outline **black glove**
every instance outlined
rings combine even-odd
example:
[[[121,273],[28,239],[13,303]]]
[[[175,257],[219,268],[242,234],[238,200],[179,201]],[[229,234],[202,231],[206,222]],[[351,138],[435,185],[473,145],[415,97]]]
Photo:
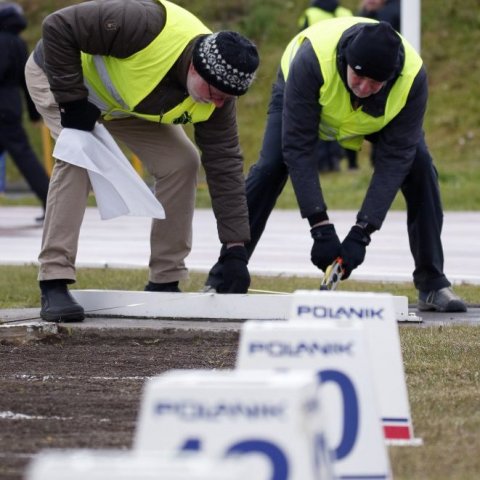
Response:
[[[210,290],[218,291],[218,287],[223,281],[223,266],[218,260],[213,266],[208,273],[208,275],[204,285],[204,291],[212,291]],[[225,248],[223,247],[222,253]]]
[[[87,98],[83,99],[59,104],[61,120],[61,125],[65,128],[69,128],[87,131],[93,131],[96,121],[100,118],[101,112],[96,106],[89,102]]]
[[[340,255],[340,251],[341,245],[333,224],[327,224],[311,228],[311,234],[314,241],[311,251],[311,262],[324,272],[331,263]]]
[[[218,262],[223,265],[223,279],[217,288],[217,293],[247,293],[251,281],[249,272],[247,267],[248,261],[247,249],[243,246],[234,246],[229,248],[223,249]]]
[[[342,243],[340,255],[343,261],[344,275],[343,273],[342,281],[348,278],[353,270],[363,263],[366,253],[366,248],[369,244],[371,240],[369,233],[363,228],[357,225],[354,225]]]

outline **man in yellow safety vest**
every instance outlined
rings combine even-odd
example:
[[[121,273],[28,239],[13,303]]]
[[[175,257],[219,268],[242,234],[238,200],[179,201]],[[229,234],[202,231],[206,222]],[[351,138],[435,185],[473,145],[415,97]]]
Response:
[[[212,32],[190,12],[166,0],[104,0],[85,2],[62,9],[48,16],[43,23],[43,36],[26,65],[27,84],[31,95],[53,136],[57,138],[63,128],[92,131],[97,121],[102,123],[114,138],[126,144],[140,159],[155,180],[154,194],[164,207],[166,218],[152,222],[150,270],[146,291],[179,291],[179,281],[188,275],[184,260],[191,250],[193,213],[200,154],[182,129],[183,124],[194,123],[195,138],[206,173],[220,239],[225,246],[222,262],[226,272],[220,291],[235,293],[247,292],[250,281],[244,244],[250,239],[243,172],[243,160],[239,145],[236,117],[236,98],[246,93],[252,82],[259,63],[257,49],[253,43],[238,33],[229,31]],[[88,170],[57,159],[53,170],[47,206],[38,277],[41,291],[41,317],[48,321],[82,321],[85,310],[71,296],[66,286],[76,280],[75,261],[80,230],[90,188]]]
[[[372,234],[380,228],[399,189],[406,199],[408,231],[411,251],[415,262],[414,283],[419,292],[419,309],[424,310],[447,311],[466,311],[466,305],[453,291],[443,271],[444,262],[441,235],[443,216],[437,174],[423,136],[423,119],[427,102],[427,76],[421,59],[412,46],[387,23],[356,17],[344,17],[320,22],[297,34],[286,48],[272,93],[263,144],[258,162],[251,168],[246,182],[252,241],[246,246],[250,257],[262,234],[269,216],[289,176],[292,182],[302,217],[309,221],[313,242],[310,260],[323,271],[338,257],[343,258],[344,280],[363,262]],[[316,166],[315,147],[319,138],[329,141],[337,140],[345,148],[359,150],[364,138],[376,144],[376,155],[373,175],[354,225],[341,243],[329,218]],[[222,280],[222,265],[218,262],[210,271],[205,287],[214,289]]]

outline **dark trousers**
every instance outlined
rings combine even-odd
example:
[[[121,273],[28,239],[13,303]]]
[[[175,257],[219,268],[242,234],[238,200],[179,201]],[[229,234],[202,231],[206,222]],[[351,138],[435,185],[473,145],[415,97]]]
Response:
[[[400,188],[406,201],[407,211],[407,225],[410,248],[415,264],[415,269],[413,273],[413,279],[416,289],[424,291],[437,290],[451,285],[443,273],[444,261],[441,233],[443,224],[443,214],[437,172],[430,154],[423,138],[417,148],[416,156],[411,169]]]
[[[432,159],[424,140],[418,146],[416,156],[411,169],[401,188],[407,204],[407,222],[410,247],[415,263],[413,275],[415,287],[419,290],[426,291],[435,290],[451,285],[443,273],[443,250],[440,236],[443,222],[443,214],[437,175]],[[270,105],[262,147],[258,162],[252,166],[246,180],[247,200],[250,220],[251,240],[246,246],[250,258],[265,228],[267,221],[288,178],[288,171],[283,159],[281,145],[282,118],[281,105],[274,96]],[[216,263],[209,272],[206,284],[214,287],[220,283],[222,278],[222,264]]]
[[[269,217],[288,179],[288,169],[283,160],[281,145],[282,115],[281,111],[269,113],[261,151],[258,162],[252,166],[246,179],[246,189],[251,235],[251,240],[246,246],[250,258],[264,230]]]
[[[4,151],[8,152],[20,172],[27,182],[31,189],[41,201],[44,208],[45,208],[49,182],[49,177],[29,144],[28,138],[21,124],[12,123],[6,124],[0,122],[0,151]]]

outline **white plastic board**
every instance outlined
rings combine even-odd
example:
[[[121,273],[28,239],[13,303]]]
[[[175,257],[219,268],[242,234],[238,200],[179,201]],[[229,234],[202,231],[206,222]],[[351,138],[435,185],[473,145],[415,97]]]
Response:
[[[386,440],[419,443],[414,439],[412,421],[403,366],[403,362],[397,323],[395,319],[394,302],[391,294],[330,291],[316,291],[300,290],[295,292],[289,321],[312,320],[316,321],[335,320],[340,322],[347,320],[358,320],[364,323],[372,366],[371,370],[385,436]]]
[[[195,455],[161,454],[152,455],[147,453],[121,450],[80,450],[44,450],[35,456],[28,467],[25,479],[32,480],[161,480],[243,480],[248,472],[241,463],[233,459],[220,461],[216,461]]]
[[[79,290],[71,289],[72,296],[85,308],[87,314],[135,318],[211,319],[232,320],[284,320],[288,319],[294,294],[227,294],[205,293],[173,293],[134,291],[106,290]],[[396,317],[399,321],[419,321],[418,317],[413,317],[409,314],[407,297],[394,297],[395,301]]]
[[[315,372],[320,383],[319,396],[321,407],[326,412],[327,439],[333,454],[333,467],[336,478],[362,478],[391,479],[391,470],[383,434],[371,373],[372,367],[367,345],[364,322],[357,321],[299,321],[292,322],[249,321],[244,324],[241,332],[240,345],[237,360],[237,368],[248,371],[268,368],[295,371],[307,369]]]
[[[194,451],[214,459],[228,458],[232,456],[243,458],[250,463],[248,480],[307,480],[332,479],[329,451],[326,443],[318,396],[318,383],[314,372],[281,373],[270,371],[213,371],[197,370],[193,371],[171,371],[149,380],[144,390],[134,443],[134,450],[151,452],[172,451]]]

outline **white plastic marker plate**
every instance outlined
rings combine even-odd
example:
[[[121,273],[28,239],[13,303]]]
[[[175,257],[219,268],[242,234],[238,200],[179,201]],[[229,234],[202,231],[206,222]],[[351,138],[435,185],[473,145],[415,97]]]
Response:
[[[270,370],[220,370],[216,371],[191,370],[187,371],[171,371],[148,380],[145,387],[134,443],[134,450],[160,452],[166,450],[190,451],[213,458],[241,457],[248,461],[257,460],[248,475],[248,480],[312,480],[333,478],[328,447],[326,443],[321,407],[318,401],[318,383],[315,373],[311,371],[281,373]]]
[[[318,291],[300,290],[295,292],[289,321],[310,320],[314,321],[333,320],[339,321],[352,320],[358,320],[364,322],[371,360],[373,378],[383,426],[385,439],[392,443],[418,445],[422,441],[413,437],[413,428],[405,379],[398,327],[395,317],[393,296],[389,294],[334,291]]]
[[[34,456],[27,469],[25,480],[100,480],[157,480],[161,479],[176,480],[243,480],[248,472],[239,462],[232,459],[227,461],[217,461],[186,454],[180,455],[175,452],[168,452],[152,454],[127,450],[94,450],[87,449],[69,450],[58,450],[53,449],[42,451]]]
[[[333,455],[333,469],[337,479],[391,479],[391,472],[373,383],[371,361],[364,322],[358,320],[326,321],[297,320],[284,322],[262,321],[248,321],[242,327],[236,367],[245,371],[269,368],[284,371],[315,370],[320,386],[319,395],[320,406],[326,413],[327,440]]]
[[[121,317],[138,318],[207,319],[236,320],[288,320],[293,300],[293,294],[227,294],[205,293],[170,293],[135,291],[105,290],[79,290],[71,289],[72,296],[84,307],[87,315],[100,315]],[[408,302],[407,297],[394,297],[395,318],[400,322],[421,321],[418,317],[408,312]]]

